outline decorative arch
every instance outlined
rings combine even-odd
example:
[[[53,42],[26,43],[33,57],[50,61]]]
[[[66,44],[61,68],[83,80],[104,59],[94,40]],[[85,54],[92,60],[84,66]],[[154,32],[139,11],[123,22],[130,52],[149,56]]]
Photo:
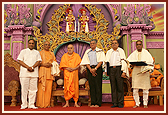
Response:
[[[42,13],[41,11],[41,16],[40,21],[43,22],[43,20],[45,16],[45,15],[48,10],[52,5],[53,4],[46,4],[43,8]],[[109,11],[113,18],[112,17],[114,23],[115,20],[114,17],[114,13],[112,8],[110,4],[105,4],[105,5]]]
[[[115,15],[112,8],[110,4],[105,4],[105,5],[109,11],[112,16],[113,23],[115,21],[114,17]]]
[[[74,41],[70,41],[63,43],[59,45],[58,45],[56,49],[55,48],[53,52],[55,55],[56,59],[59,64],[60,64],[61,60],[61,58],[63,55],[64,54],[68,52],[67,47],[70,43],[71,44],[74,46],[74,52],[78,54],[80,54],[78,55],[82,58],[86,50],[90,48],[90,46],[88,42],[80,41],[76,41],[78,40]]]
[[[49,8],[53,5],[51,4],[46,4],[43,8],[42,13],[41,11],[41,16],[40,21],[43,22],[44,17]]]
[[[92,20],[96,22],[95,29],[94,31],[86,33],[78,32],[72,32],[68,34],[60,30],[61,27],[59,23],[63,21],[63,15],[65,15],[65,9],[71,5],[69,4],[64,4],[63,6],[59,6],[58,10],[54,10],[55,14],[53,14],[51,19],[47,24],[48,28],[48,32],[44,35],[43,36],[40,32],[40,29],[35,26],[33,26],[34,30],[34,34],[36,38],[37,42],[37,48],[38,50],[42,50],[43,48],[43,41],[45,40],[49,40],[52,44],[50,50],[53,51],[58,45],[69,41],[76,40],[81,41],[90,42],[91,39],[96,39],[98,40],[97,47],[101,48],[106,53],[110,48],[111,50],[111,43],[110,41],[114,39],[118,39],[122,36],[119,36],[120,32],[120,25],[117,26],[113,28],[113,30],[112,34],[108,34],[107,31],[107,27],[109,23],[105,18],[103,14],[102,12],[101,14],[101,9],[97,9],[96,6],[97,5],[85,4],[85,6],[89,11],[91,16],[92,14],[93,16]],[[45,9],[49,8],[49,4],[48,6],[45,6]],[[41,20],[43,18],[42,16]]]

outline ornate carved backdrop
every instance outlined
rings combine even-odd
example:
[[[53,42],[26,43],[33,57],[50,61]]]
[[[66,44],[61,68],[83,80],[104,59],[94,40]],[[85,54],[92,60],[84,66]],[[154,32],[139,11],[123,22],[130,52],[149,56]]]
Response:
[[[96,39],[98,40],[98,44],[97,47],[101,48],[106,53],[111,47],[111,43],[110,41],[114,39],[118,39],[122,36],[119,36],[120,32],[120,24],[119,24],[113,28],[113,30],[112,34],[108,34],[107,31],[107,30],[109,23],[105,18],[103,14],[102,12],[101,14],[101,9],[97,9],[96,6],[97,5],[85,4],[85,6],[89,11],[91,16],[92,14],[93,16],[92,20],[96,22],[96,25],[94,26],[95,30],[92,31],[87,33],[77,32],[66,33],[62,31],[61,30],[60,22],[64,21],[63,20],[63,15],[65,15],[65,12],[66,8],[70,6],[70,4],[64,4],[63,6],[59,6],[59,9],[55,10],[55,14],[53,14],[51,20],[47,23],[48,29],[48,33],[47,33],[44,35],[43,36],[41,32],[40,34],[40,29],[35,26],[33,26],[34,32],[37,42],[37,48],[38,50],[42,50],[43,48],[43,41],[47,40],[51,42],[51,51],[54,51],[55,48],[57,48],[57,46],[61,44],[69,41],[73,41],[77,40],[79,41],[90,42],[91,39]]]
[[[78,54],[80,54],[78,55],[82,58],[86,50],[90,48],[90,45],[87,43],[78,41],[74,41],[70,42],[72,41],[68,42],[67,42],[60,45],[54,50],[54,52],[57,62],[60,64],[62,56],[63,56],[63,54],[68,52],[67,47],[69,43],[71,43],[74,47],[74,52]]]

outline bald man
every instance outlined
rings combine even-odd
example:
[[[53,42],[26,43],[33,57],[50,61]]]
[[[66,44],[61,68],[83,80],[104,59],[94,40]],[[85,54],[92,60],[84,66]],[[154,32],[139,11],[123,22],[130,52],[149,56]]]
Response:
[[[81,60],[80,56],[76,53],[74,52],[74,48],[72,44],[69,44],[67,48],[68,50],[68,52],[63,55],[61,59],[60,66],[60,70],[61,68],[64,72],[64,97],[66,101],[66,104],[62,107],[69,107],[69,101],[72,97],[74,99],[75,103],[74,107],[80,107],[77,103],[79,96],[79,85],[78,70]]]
[[[51,73],[51,67],[53,66],[52,63],[55,62],[56,62],[56,60],[55,56],[53,52],[49,51],[50,47],[50,42],[46,41],[45,40],[43,47],[44,45],[44,48],[40,53],[42,60],[39,70],[39,75],[38,86],[37,99],[36,106],[41,107],[39,108],[43,108],[50,107],[50,101],[52,88],[53,76]]]

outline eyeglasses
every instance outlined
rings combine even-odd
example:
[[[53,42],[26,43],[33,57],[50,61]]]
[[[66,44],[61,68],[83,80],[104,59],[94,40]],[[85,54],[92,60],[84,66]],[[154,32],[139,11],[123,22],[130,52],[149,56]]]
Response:
[[[35,44],[33,43],[28,43],[31,44]]]
[[[135,44],[138,45],[143,45],[141,44]]]
[[[114,44],[119,44],[117,43],[111,43]]]

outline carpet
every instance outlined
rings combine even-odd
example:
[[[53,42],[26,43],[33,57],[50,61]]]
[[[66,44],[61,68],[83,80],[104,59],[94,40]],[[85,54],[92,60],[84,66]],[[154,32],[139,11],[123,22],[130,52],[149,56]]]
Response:
[[[82,113],[94,112],[98,112],[100,113],[105,112],[109,113],[107,112],[114,113],[112,112],[117,112],[121,113],[125,111],[126,112],[134,112],[139,111],[144,112],[142,111],[146,112],[144,111],[153,112],[164,112],[164,105],[162,106],[157,105],[153,104],[149,104],[148,107],[149,108],[143,108],[143,105],[139,106],[141,107],[136,108],[128,107],[121,108],[115,107],[117,108],[111,108],[112,104],[110,103],[102,103],[102,106],[97,108],[95,107],[90,107],[86,105],[88,104],[82,104],[81,107],[73,107],[73,102],[70,107],[63,108],[61,103],[57,103],[59,104],[54,106],[55,107],[46,108],[30,109],[26,109],[22,110],[20,109],[20,105],[18,106],[12,107],[11,108],[10,103],[5,103],[4,106],[4,112],[11,112],[11,111],[15,113],[16,112],[40,112],[40,111],[44,113],[46,112],[49,113],[49,111],[54,113],[67,112],[81,112],[82,110]]]

